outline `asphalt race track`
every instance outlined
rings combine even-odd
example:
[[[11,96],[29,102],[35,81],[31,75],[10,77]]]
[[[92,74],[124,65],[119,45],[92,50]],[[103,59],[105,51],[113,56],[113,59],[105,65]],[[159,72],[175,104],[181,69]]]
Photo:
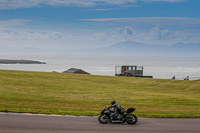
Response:
[[[143,118],[139,118],[139,122],[135,125],[121,124],[101,124],[97,121],[97,117],[84,117],[62,116],[52,116],[38,115],[16,114],[4,113],[0,113],[0,133],[200,133],[200,119],[167,119]]]

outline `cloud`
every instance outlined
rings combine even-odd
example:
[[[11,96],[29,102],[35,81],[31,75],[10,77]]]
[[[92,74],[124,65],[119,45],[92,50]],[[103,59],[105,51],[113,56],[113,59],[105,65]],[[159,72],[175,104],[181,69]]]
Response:
[[[105,22],[113,21],[116,22],[143,22],[149,20],[147,21],[151,20],[149,21],[155,21],[170,20],[185,20],[189,18],[174,17],[137,17],[135,18],[104,18],[88,19],[81,19],[79,20],[86,21],[90,21]]]
[[[20,47],[29,47],[44,48],[48,49],[49,48],[63,48],[65,44],[72,42],[71,40],[75,38],[75,35],[74,37],[70,37],[73,35],[68,34],[53,30],[41,30],[25,29],[7,28],[3,28],[2,30],[0,27],[0,46]],[[66,45],[65,49],[67,47]]]
[[[111,8],[105,9],[101,8],[103,9],[88,9],[83,11],[106,11],[115,10],[117,9]]]
[[[186,0],[141,0],[147,2],[149,1],[152,2],[184,2]]]
[[[0,39],[15,40],[49,40],[47,39],[54,40],[67,39],[67,35],[62,34],[61,32],[54,31],[48,30],[50,31],[36,30],[27,29],[21,30],[23,29],[18,29],[8,28],[10,29],[6,29],[0,30]]]
[[[26,29],[22,29],[11,27],[0,28],[0,45],[6,46],[19,47],[27,47],[50,48],[59,48],[63,49],[68,48],[89,48],[102,47],[110,45],[121,42],[130,41],[151,44],[165,45],[169,45],[180,42],[187,43],[200,43],[200,31],[198,30],[170,30],[159,24],[156,24],[155,27],[151,27],[150,29],[144,30],[135,29],[135,28],[131,26],[127,26],[110,29],[100,31],[84,30],[69,30],[65,31],[51,30],[40,30]],[[9,20],[6,22],[12,23],[6,26],[15,26],[12,22],[17,22],[19,23],[15,25],[19,25],[26,23],[26,20],[22,21],[22,20]],[[5,22],[0,21],[0,25],[5,25]]]
[[[157,25],[148,31],[146,31],[139,34],[141,35],[136,38],[141,38],[139,37],[143,36],[143,40],[139,40],[142,41],[144,43],[156,44],[161,45],[170,45],[181,42],[184,43],[200,43],[200,38],[197,36],[200,36],[200,31],[198,30],[177,30],[173,31],[169,30],[158,24]]]
[[[20,19],[12,19],[10,20],[1,20],[0,23],[0,28],[10,27],[15,26],[21,26],[26,24],[30,21],[32,20]]]
[[[185,0],[0,0],[0,10],[9,9],[26,8],[32,7],[45,5],[58,6],[71,6],[88,7],[93,7],[99,5],[128,5],[136,3],[140,1],[147,2],[145,3],[154,2],[182,2]]]
[[[163,24],[174,25],[187,24],[192,25],[190,24],[195,24],[200,25],[200,18],[191,18],[175,17],[138,17],[134,18],[103,18],[87,19],[81,19],[79,20],[84,21],[101,22],[114,22],[123,23],[140,24]]]
[[[200,33],[200,31],[198,30],[183,30],[179,31],[179,30],[172,31],[162,26],[163,25],[156,24],[156,26],[148,30],[133,30],[133,28],[129,26],[126,26],[123,28],[109,29],[108,31],[96,33],[94,34],[97,39],[98,37],[98,41],[104,44],[110,45],[113,44],[121,42],[129,41],[138,42],[149,44],[164,45],[170,45],[181,42],[186,43],[200,43],[200,37],[199,39]],[[92,34],[91,39],[93,36]]]
[[[41,4],[41,0],[36,0],[38,1],[34,0],[0,0],[0,8],[1,10],[8,9],[24,8],[30,7],[37,6],[40,4]]]
[[[171,39],[172,37],[173,35],[174,37],[173,33],[161,26],[162,25],[157,24],[156,27],[152,28],[150,31],[149,36],[146,37],[149,37],[148,41],[151,37],[152,40],[162,40]]]
[[[149,2],[184,2],[186,0],[142,0],[140,1]]]
[[[115,32],[115,33],[120,34],[121,34],[125,35],[130,36],[135,34],[135,32],[132,27],[128,26],[123,27],[125,28],[117,28]]]

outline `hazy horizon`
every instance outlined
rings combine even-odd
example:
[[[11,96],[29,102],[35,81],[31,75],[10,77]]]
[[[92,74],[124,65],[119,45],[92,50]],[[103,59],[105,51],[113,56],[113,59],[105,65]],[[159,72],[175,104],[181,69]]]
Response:
[[[171,76],[176,76],[176,79],[180,79],[182,80],[187,76],[191,78],[195,79],[199,78],[200,72],[200,58],[186,57],[167,57],[135,56],[95,56],[97,55],[92,56],[74,55],[76,56],[70,55],[43,55],[33,54],[35,55],[27,54],[26,55],[20,54],[13,54],[15,55],[3,54],[5,55],[0,54],[0,57],[6,59],[13,59],[13,57],[16,59],[25,59],[39,61],[47,63],[48,64],[1,64],[0,69],[13,70],[37,71],[52,72],[52,71],[61,72],[65,71],[71,68],[76,68],[81,69],[93,75],[102,75],[115,76],[115,66],[124,65],[136,65],[144,67],[144,75],[149,76],[153,76],[154,78],[158,78],[169,79],[173,77]]]

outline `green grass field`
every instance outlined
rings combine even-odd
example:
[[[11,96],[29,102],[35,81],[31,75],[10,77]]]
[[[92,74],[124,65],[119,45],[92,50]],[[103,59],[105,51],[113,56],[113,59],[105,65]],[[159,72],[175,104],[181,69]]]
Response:
[[[24,112],[31,113],[71,115],[99,115],[100,110],[105,106],[110,104],[111,100],[115,99],[123,108],[133,107],[136,108],[135,114],[140,117],[170,117],[174,118],[187,117],[195,118],[200,117],[200,81],[187,81],[173,80],[155,79],[141,78],[125,77],[103,76],[86,75],[43,72],[15,71],[5,70],[0,70],[0,112]]]

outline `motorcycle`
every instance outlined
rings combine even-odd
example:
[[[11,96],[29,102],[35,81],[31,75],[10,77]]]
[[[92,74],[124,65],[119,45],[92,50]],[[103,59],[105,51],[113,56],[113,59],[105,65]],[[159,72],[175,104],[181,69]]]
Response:
[[[126,112],[122,115],[120,110],[117,110],[117,112],[112,109],[111,108],[113,107],[106,106],[101,112],[99,118],[98,116],[98,121],[102,124],[106,124],[110,122],[111,123],[125,123],[125,122],[129,124],[136,124],[138,120],[137,116],[133,114],[130,114],[136,110],[133,108],[128,108],[128,109],[124,111]]]

